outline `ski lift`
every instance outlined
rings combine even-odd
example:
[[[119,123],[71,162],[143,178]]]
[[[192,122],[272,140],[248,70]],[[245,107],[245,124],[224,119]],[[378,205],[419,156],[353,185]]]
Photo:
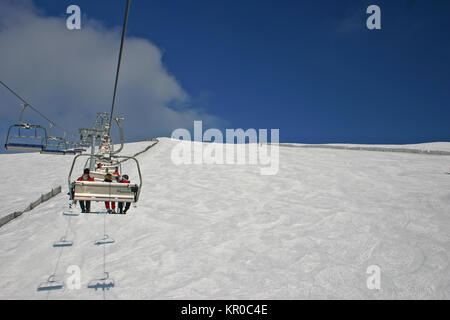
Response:
[[[43,127],[38,125],[24,124],[14,124],[9,128],[5,145],[5,150],[30,151],[42,151],[46,146],[46,129]],[[30,135],[29,132],[33,132],[33,135]],[[18,132],[14,135],[14,131]]]
[[[75,155],[76,153],[74,143],[66,140],[66,149],[65,154],[68,155]]]
[[[80,142],[76,143],[74,145],[74,150],[76,154],[80,154],[86,151],[86,149],[82,147]]]
[[[47,132],[45,128],[39,125],[27,124],[22,121],[24,111],[28,105],[24,104],[20,113],[19,119],[19,123],[13,125],[9,127],[6,140],[5,147],[6,150],[27,151],[42,151],[46,146],[47,136]]]
[[[60,155],[65,155],[66,153],[66,142],[64,138],[51,136],[47,138],[47,144],[45,148],[41,151],[41,154]]]
[[[87,148],[91,147],[91,142],[85,132],[80,129],[81,131],[80,137],[80,141],[77,145],[82,148]]]
[[[63,282],[56,280],[56,276],[55,275],[51,275],[46,282],[41,283],[38,287],[37,290],[39,291],[58,290],[63,288]]]
[[[138,201],[142,186],[142,178],[139,163],[136,158],[125,156],[111,156],[115,159],[121,159],[132,160],[135,162],[139,177],[139,184],[130,184],[114,182],[94,181],[72,181],[72,175],[75,164],[79,157],[94,157],[98,160],[102,160],[100,155],[94,155],[82,154],[75,156],[68,177],[68,184],[70,192],[69,191],[70,200],[75,201],[116,202],[124,202],[137,203]]]

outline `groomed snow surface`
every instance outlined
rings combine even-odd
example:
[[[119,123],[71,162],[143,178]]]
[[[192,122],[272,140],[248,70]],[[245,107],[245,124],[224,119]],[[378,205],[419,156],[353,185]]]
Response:
[[[275,176],[262,176],[257,165],[175,165],[171,160],[171,150],[179,141],[162,138],[159,144],[138,158],[142,167],[144,184],[140,202],[125,215],[81,214],[77,216],[66,216],[68,200],[66,180],[72,157],[20,154],[0,155],[3,179],[0,189],[3,214],[23,209],[43,193],[58,185],[64,186],[61,194],[0,228],[0,299],[310,299],[450,299],[450,192],[449,156],[330,149],[280,148],[280,170]],[[38,286],[54,273],[63,282],[71,276],[66,269],[72,265],[80,266],[81,274],[81,288],[46,291],[37,291]],[[89,281],[103,277],[104,251],[106,259],[105,268],[116,285],[105,291],[87,288]],[[377,265],[381,273],[380,290],[367,288],[367,267]],[[124,154],[131,155],[145,148],[151,141],[127,144]],[[56,248],[52,244],[67,233],[66,239],[74,241],[72,247]],[[106,233],[116,241],[103,247],[93,243],[103,237],[105,221]],[[93,210],[104,211],[104,203],[94,203]]]

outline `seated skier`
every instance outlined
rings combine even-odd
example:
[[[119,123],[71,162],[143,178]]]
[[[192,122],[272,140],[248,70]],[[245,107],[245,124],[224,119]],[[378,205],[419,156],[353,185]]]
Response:
[[[120,182],[120,173],[118,171],[118,167],[115,167],[115,170],[112,175],[113,175],[113,178],[118,182]]]
[[[111,214],[114,213],[115,213],[115,209],[116,207],[115,202],[111,202],[111,207],[109,201],[105,202],[106,211]],[[105,175],[104,183],[105,182],[113,182],[113,178],[111,174],[109,173]]]
[[[130,202],[126,202],[125,205],[125,210],[123,210],[123,208],[124,202],[120,202],[118,203],[119,213],[122,214],[126,214],[129,209],[131,204]],[[125,183],[129,184],[130,182],[128,175],[123,175],[121,180],[118,182],[123,183]]]
[[[90,171],[87,167],[86,169],[85,167],[83,175],[76,180],[79,181],[93,181],[95,180],[91,177],[90,176]],[[90,213],[90,211],[91,201],[81,201],[80,199],[80,206],[83,214],[84,213]]]

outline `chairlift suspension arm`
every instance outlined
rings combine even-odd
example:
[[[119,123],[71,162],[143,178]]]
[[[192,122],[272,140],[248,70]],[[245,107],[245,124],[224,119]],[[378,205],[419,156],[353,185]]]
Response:
[[[22,107],[19,117],[19,124],[23,124],[23,114],[26,108],[26,107],[30,106],[26,103],[25,102],[22,106]]]
[[[120,153],[123,149],[124,145],[124,140],[123,127],[120,121],[124,119],[125,118],[120,118],[116,117],[115,120],[116,121],[120,131],[120,137],[121,145],[119,149],[115,151],[111,152],[111,155]]]

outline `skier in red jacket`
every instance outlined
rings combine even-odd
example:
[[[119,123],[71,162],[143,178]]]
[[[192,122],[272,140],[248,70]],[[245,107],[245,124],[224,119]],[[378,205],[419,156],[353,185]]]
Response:
[[[120,182],[120,173],[118,171],[118,167],[116,167],[115,170],[112,175],[113,175],[113,178],[118,182]]]
[[[118,203],[119,213],[122,214],[126,214],[129,209],[131,204],[130,202],[126,202],[125,205],[125,210],[123,210],[123,206],[124,202],[120,202]],[[130,183],[128,175],[123,175],[121,180],[118,182],[123,183],[125,183],[129,184]]]
[[[90,211],[91,201],[84,201],[80,200],[80,206],[83,214],[84,213],[90,213]],[[87,167],[84,171],[83,175],[79,178],[78,177],[77,181],[93,181],[95,180],[91,177],[90,176],[90,171]]]
[[[107,201],[105,202],[105,206],[106,208],[108,213],[112,214],[116,212],[115,211],[116,207],[115,202],[111,201],[111,206],[109,201]],[[111,174],[109,173],[105,175],[104,183],[105,182],[113,182],[113,178]]]

